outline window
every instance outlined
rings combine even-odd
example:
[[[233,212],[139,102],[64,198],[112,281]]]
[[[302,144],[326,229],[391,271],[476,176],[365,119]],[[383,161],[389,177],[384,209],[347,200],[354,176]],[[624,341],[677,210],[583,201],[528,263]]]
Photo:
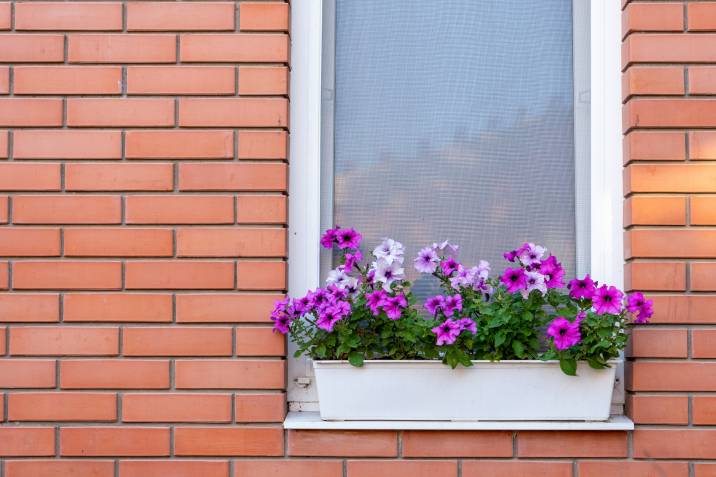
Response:
[[[331,267],[331,256],[319,256],[317,241],[320,230],[335,223],[358,227],[369,246],[388,234],[404,243],[411,254],[430,241],[446,237],[462,245],[461,258],[468,263],[484,258],[494,264],[494,274],[503,266],[502,249],[529,239],[547,245],[563,262],[569,274],[590,272],[605,281],[621,284],[621,195],[619,179],[620,129],[618,0],[608,0],[590,5],[589,0],[453,0],[437,2],[326,0],[293,4],[291,175],[290,292],[296,295],[319,284],[319,276]],[[289,364],[289,397],[292,411],[317,409],[308,361],[292,360]],[[590,110],[590,95],[601,99]],[[431,291],[417,283],[418,294]]]

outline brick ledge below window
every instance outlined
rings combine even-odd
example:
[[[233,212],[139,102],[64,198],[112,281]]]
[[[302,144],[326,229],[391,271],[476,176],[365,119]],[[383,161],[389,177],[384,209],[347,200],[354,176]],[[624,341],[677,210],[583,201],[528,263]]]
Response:
[[[284,429],[317,430],[562,430],[619,431],[634,430],[634,424],[629,418],[623,415],[612,415],[608,421],[458,421],[325,421],[321,420],[318,412],[289,412],[284,422]]]

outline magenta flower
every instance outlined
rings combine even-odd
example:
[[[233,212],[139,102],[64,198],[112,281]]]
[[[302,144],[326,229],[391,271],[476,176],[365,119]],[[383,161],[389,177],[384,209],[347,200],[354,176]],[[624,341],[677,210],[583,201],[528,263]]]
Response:
[[[289,332],[289,328],[296,315],[292,305],[292,301],[288,296],[282,300],[276,302],[273,310],[270,316],[271,320],[274,321],[274,331],[277,331],[283,334],[287,334]]]
[[[335,324],[343,318],[337,308],[333,306],[330,306],[325,309],[320,314],[316,322],[316,326],[319,328],[329,332],[333,331]]]
[[[457,294],[456,295],[448,296],[444,298],[443,309],[444,314],[448,317],[452,316],[456,311],[458,312],[462,311],[463,304],[461,295]]]
[[[476,334],[477,332],[477,326],[475,322],[471,319],[469,318],[464,318],[457,320],[456,324],[457,323],[460,327],[462,332],[463,331],[468,331],[472,333],[472,334]]]
[[[313,307],[312,303],[308,295],[302,297],[294,299],[292,303],[294,309],[296,313],[301,314],[310,313]]]
[[[576,321],[573,323],[561,316],[554,319],[550,324],[547,330],[547,335],[552,336],[555,347],[559,350],[564,350],[581,343],[581,335],[579,327],[579,322]]]
[[[503,253],[503,257],[506,258],[504,259],[510,262],[514,262],[516,260],[517,256],[517,250],[513,250],[508,252]]]
[[[526,278],[525,271],[521,268],[507,268],[504,272],[500,279],[502,283],[506,286],[508,292],[513,293],[517,291],[526,287]]]
[[[366,304],[371,311],[374,316],[378,316],[380,313],[380,307],[383,301],[388,295],[381,289],[372,292],[365,295],[366,299]]]
[[[332,248],[334,243],[336,243],[337,232],[340,230],[340,226],[335,228],[326,230],[320,239],[320,243],[323,247],[328,249]]]
[[[346,272],[350,272],[356,264],[362,260],[363,256],[360,250],[356,250],[353,252],[349,252],[345,254],[345,263],[344,265]]]
[[[408,305],[406,298],[404,294],[401,293],[393,297],[385,297],[381,303],[382,307],[389,319],[396,320],[400,318],[402,314],[402,312]]]
[[[653,300],[647,300],[640,308],[637,314],[634,315],[634,322],[638,324],[642,324],[647,323],[649,319],[653,316]]]
[[[443,274],[449,277],[453,273],[458,270],[459,264],[454,258],[450,257],[441,262],[440,265]]]
[[[362,238],[361,234],[351,227],[350,229],[341,229],[337,230],[336,235],[336,243],[340,249],[358,249]]]
[[[539,268],[539,272],[544,276],[544,281],[547,288],[560,288],[564,286],[563,278],[565,274],[565,272],[562,266],[557,260],[555,256],[551,255],[546,259],[541,261]]]
[[[452,344],[456,341],[462,330],[462,327],[455,321],[448,319],[440,325],[431,329],[431,331],[437,336],[437,345],[440,346],[447,344]]]
[[[436,315],[438,311],[442,309],[444,305],[444,296],[439,295],[428,298],[425,302],[424,307],[431,315]]]
[[[593,296],[592,301],[595,311],[598,315],[607,314],[619,314],[622,310],[622,305],[621,301],[623,297],[623,293],[613,286],[603,285],[597,289]]]
[[[309,292],[307,296],[310,302],[312,308],[317,309],[324,305],[328,303],[329,299],[330,299],[329,294],[325,289],[321,288],[317,288],[314,292]]]
[[[421,249],[414,261],[414,265],[416,270],[421,273],[434,273],[437,267],[439,260],[437,253],[429,247]]]
[[[646,300],[642,293],[638,292],[635,292],[627,296],[627,303],[626,308],[630,313],[634,314],[634,323],[646,323],[653,314],[653,307],[652,309],[653,302],[650,300]]]
[[[572,298],[577,299],[592,299],[593,296],[596,289],[595,283],[590,277],[588,273],[583,279],[574,279],[569,282],[568,287],[570,291],[569,294]]]

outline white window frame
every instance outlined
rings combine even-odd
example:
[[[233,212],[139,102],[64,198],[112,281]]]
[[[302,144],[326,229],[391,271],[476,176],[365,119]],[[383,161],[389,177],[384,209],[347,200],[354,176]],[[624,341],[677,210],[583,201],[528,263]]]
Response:
[[[578,239],[589,238],[590,275],[600,281],[623,287],[622,150],[621,103],[621,0],[573,0],[574,9],[589,8],[589,27],[590,56],[588,65],[575,57],[575,128],[578,129],[581,103],[585,116],[589,110],[590,138],[575,136],[576,147],[590,147],[590,171],[576,172],[576,186],[590,188],[590,227],[577,228]],[[299,296],[320,285],[321,251],[318,244],[321,232],[321,200],[322,180],[328,179],[322,172],[322,97],[334,93],[322,89],[323,23],[323,0],[293,0],[291,8],[291,44],[289,223],[288,292],[290,296]],[[315,388],[310,382],[312,372],[310,359],[291,357],[295,348],[290,342],[287,388],[290,411],[317,411]],[[614,403],[619,407],[624,401],[623,368],[617,373],[621,384],[615,392]],[[579,90],[580,79],[590,82],[588,90]]]

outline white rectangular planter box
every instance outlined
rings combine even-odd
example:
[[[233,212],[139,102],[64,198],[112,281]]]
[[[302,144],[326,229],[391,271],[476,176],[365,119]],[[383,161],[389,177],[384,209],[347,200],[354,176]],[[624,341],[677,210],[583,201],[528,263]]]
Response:
[[[468,368],[459,366],[454,370],[438,361],[366,361],[362,368],[353,367],[347,361],[313,361],[322,420],[389,420],[474,421],[603,421],[609,418],[617,360],[610,360],[610,368],[599,370],[592,369],[585,361],[579,363],[576,377],[565,375],[561,370],[557,361],[473,361],[473,366]]]

